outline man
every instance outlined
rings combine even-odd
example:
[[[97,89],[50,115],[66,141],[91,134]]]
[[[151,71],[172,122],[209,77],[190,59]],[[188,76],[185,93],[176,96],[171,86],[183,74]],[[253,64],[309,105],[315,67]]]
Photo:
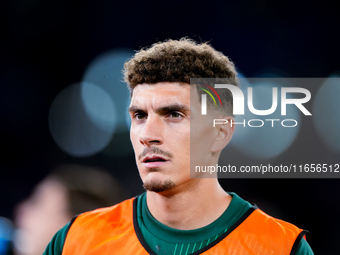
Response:
[[[225,192],[219,184],[217,178],[190,178],[190,160],[196,165],[216,165],[221,151],[229,142],[234,131],[234,126],[217,124],[214,128],[211,121],[215,118],[224,118],[231,122],[231,96],[227,93],[221,96],[224,103],[228,106],[226,110],[209,108],[213,114],[202,116],[199,91],[195,85],[190,85],[190,78],[228,78],[235,81],[236,75],[234,64],[225,56],[207,44],[198,44],[185,38],[179,41],[171,40],[153,45],[150,49],[141,50],[125,64],[125,78],[131,90],[131,102],[129,110],[132,121],[130,135],[139,171],[146,193],[112,207],[98,210],[80,215],[57,234],[54,241],[48,246],[45,254],[62,254],[54,251],[56,246],[63,249],[62,255],[79,254],[237,254],[313,254],[304,237],[305,232],[295,226],[267,215],[235,194]],[[193,177],[204,177],[199,172]]]
[[[31,196],[17,206],[15,221],[17,229],[14,241],[14,249],[13,253],[16,255],[41,255],[44,251],[47,245],[55,233],[57,231],[73,218],[74,215],[98,208],[108,206],[123,201],[126,197],[123,190],[112,176],[106,172],[100,169],[82,165],[68,164],[57,167],[36,186]]]

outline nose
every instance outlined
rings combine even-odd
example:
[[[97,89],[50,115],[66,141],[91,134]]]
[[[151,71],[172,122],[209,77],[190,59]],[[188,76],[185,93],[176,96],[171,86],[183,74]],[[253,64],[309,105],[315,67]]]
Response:
[[[157,116],[151,116],[149,115],[143,126],[143,127],[139,135],[140,144],[148,146],[155,145],[161,145],[163,142],[163,138],[162,134],[163,130],[163,127],[161,119]]]

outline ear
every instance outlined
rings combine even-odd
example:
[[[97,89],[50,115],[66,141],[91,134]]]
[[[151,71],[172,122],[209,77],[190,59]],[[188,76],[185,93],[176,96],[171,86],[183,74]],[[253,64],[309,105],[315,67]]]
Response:
[[[215,135],[213,144],[211,148],[212,152],[221,152],[230,141],[234,132],[235,128],[235,125],[230,124],[234,121],[233,117],[229,116],[225,116],[218,121],[214,121],[215,129]],[[224,123],[222,124],[219,123]]]

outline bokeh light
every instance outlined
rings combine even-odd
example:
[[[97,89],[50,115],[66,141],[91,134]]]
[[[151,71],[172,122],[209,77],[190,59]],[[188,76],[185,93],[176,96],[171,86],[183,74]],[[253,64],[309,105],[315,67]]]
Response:
[[[116,126],[117,118],[116,110],[111,98],[106,91],[96,85],[86,82],[81,82],[68,87],[59,93],[50,107],[49,118],[49,127],[53,138],[60,148],[72,156],[81,157],[89,156],[97,153],[106,147],[110,141],[114,132]]]
[[[127,106],[130,99],[127,84],[123,81],[123,77],[122,70],[124,66],[125,61],[130,58],[134,55],[134,51],[130,49],[115,49],[104,53],[100,55],[91,62],[84,73],[83,78],[84,81],[92,83],[100,87],[107,92],[110,97],[111,97],[117,111],[117,125],[116,132],[127,132],[126,119]]]
[[[13,229],[13,225],[10,220],[4,217],[0,217],[0,255],[3,254],[8,254],[5,252],[7,252],[11,239],[12,241]]]
[[[324,143],[330,147],[334,152],[340,153],[340,117],[340,102],[339,98],[340,92],[340,76],[332,76],[326,79],[316,94],[314,103],[313,108],[313,118],[314,124],[319,135]]]

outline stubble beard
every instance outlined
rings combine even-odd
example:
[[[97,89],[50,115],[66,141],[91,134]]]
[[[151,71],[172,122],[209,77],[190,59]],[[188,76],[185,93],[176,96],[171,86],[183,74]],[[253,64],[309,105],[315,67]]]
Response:
[[[177,185],[171,180],[169,179],[166,180],[162,181],[161,180],[153,181],[147,181],[143,183],[143,186],[146,190],[158,193],[170,190],[171,189]]]

